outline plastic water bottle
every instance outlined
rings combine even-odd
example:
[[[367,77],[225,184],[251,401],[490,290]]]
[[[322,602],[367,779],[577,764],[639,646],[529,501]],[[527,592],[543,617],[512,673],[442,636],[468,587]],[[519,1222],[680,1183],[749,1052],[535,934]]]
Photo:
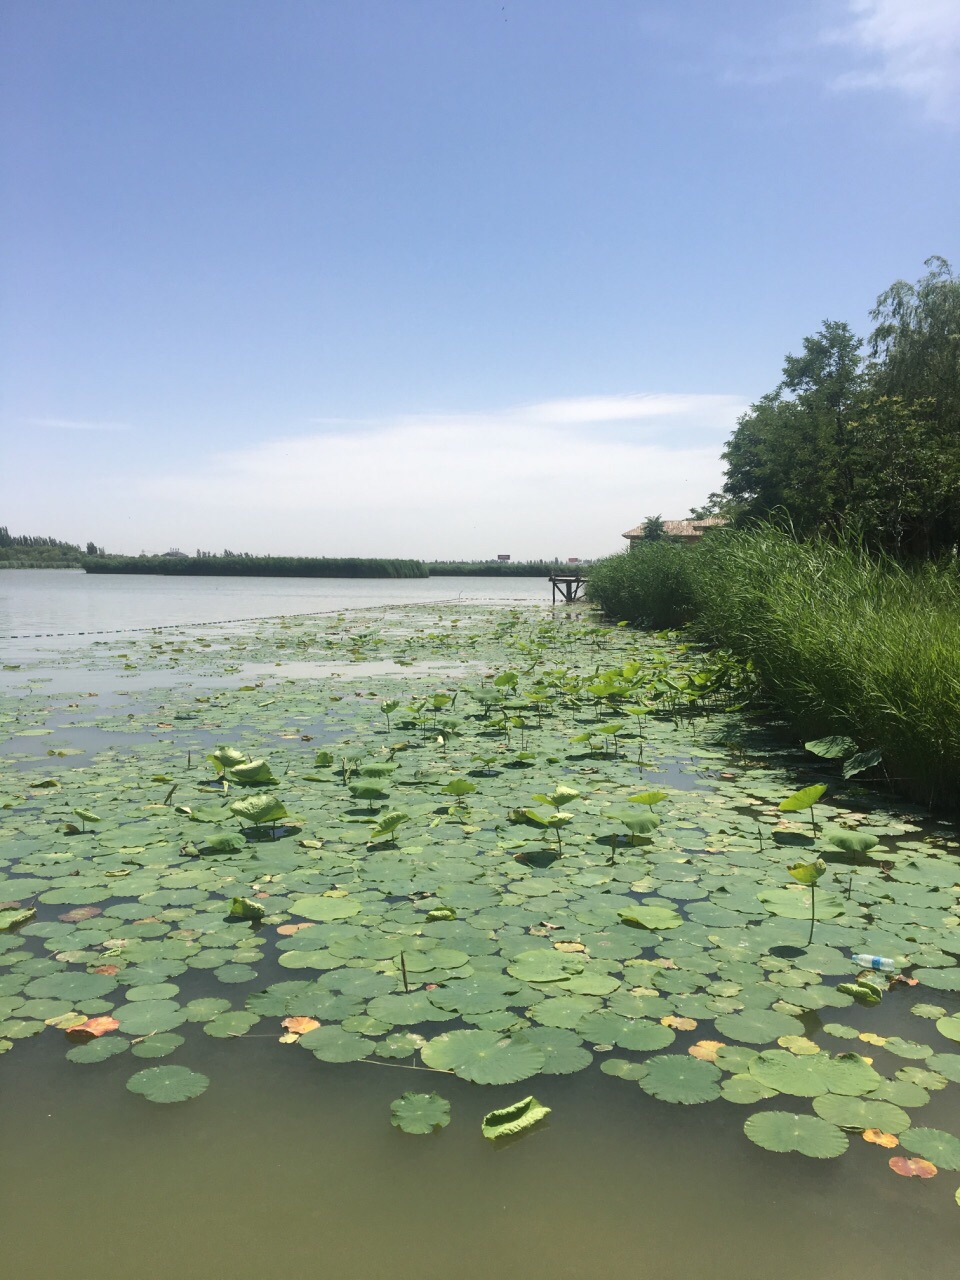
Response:
[[[862,953],[852,955],[852,962],[860,969],[868,969],[885,972],[892,972],[900,967],[893,958]]]

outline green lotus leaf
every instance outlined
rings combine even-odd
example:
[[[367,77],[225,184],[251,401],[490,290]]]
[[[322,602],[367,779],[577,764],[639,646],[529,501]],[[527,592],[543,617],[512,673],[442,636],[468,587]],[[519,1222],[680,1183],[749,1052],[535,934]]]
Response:
[[[84,823],[98,824],[103,821],[101,816],[87,809],[81,808],[74,808],[72,811],[75,815],[80,817]]]
[[[781,1035],[802,1034],[803,1030],[802,1025],[792,1016],[767,1009],[747,1009],[741,1013],[725,1014],[715,1018],[715,1026],[721,1036],[749,1044],[765,1044],[773,1042]]]
[[[911,1013],[918,1017],[926,1019],[936,1020],[946,1015],[946,1010],[944,1007],[925,1003],[918,1003],[911,1007]]]
[[[541,1103],[531,1095],[507,1107],[491,1111],[484,1116],[481,1127],[483,1136],[491,1140],[515,1136],[527,1132],[544,1119],[551,1113],[551,1109]]]
[[[290,905],[290,913],[318,922],[330,922],[352,918],[362,912],[362,904],[349,897],[333,897],[317,894],[295,899]]]
[[[628,909],[618,911],[619,919],[625,924],[641,929],[660,932],[676,928],[683,924],[683,919],[677,912],[665,907],[639,905]]]
[[[182,810],[187,814],[192,821],[203,823],[221,823],[230,817],[232,806],[209,804],[196,806],[182,806]]]
[[[545,1057],[540,1072],[545,1075],[563,1075],[572,1074],[586,1068],[593,1060],[593,1055],[584,1047],[582,1037],[571,1030],[541,1026],[527,1028],[514,1038],[519,1042],[530,1044]]]
[[[844,779],[848,779],[868,769],[876,767],[882,760],[882,750],[877,747],[866,751],[856,753],[844,762],[842,772]]]
[[[960,1013],[952,1016],[938,1019],[936,1023],[937,1029],[944,1037],[952,1041],[960,1043]]]
[[[117,985],[117,980],[114,976],[82,972],[62,972],[40,977],[30,982],[25,989],[27,995],[33,997],[49,997],[67,1000],[74,1004],[104,996],[113,991]]]
[[[174,1029],[187,1020],[185,1010],[174,1001],[164,1000],[149,1000],[121,1005],[113,1012],[120,1024],[120,1029],[126,1034],[133,1036],[143,1036]]]
[[[834,829],[826,833],[829,843],[839,850],[852,854],[864,854],[875,848],[879,842],[874,835],[863,832]]]
[[[684,1054],[671,1054],[653,1057],[646,1062],[646,1071],[638,1082],[644,1091],[663,1101],[687,1105],[704,1103],[720,1096],[719,1083],[723,1073],[713,1064]]]
[[[227,853],[236,852],[246,847],[247,842],[243,836],[235,833],[218,833],[207,838],[203,846],[203,852]]]
[[[941,1054],[937,1053],[928,1058],[926,1063],[927,1067],[955,1083],[960,1083],[960,1055],[945,1053]]]
[[[231,812],[241,819],[247,821],[256,826],[275,823],[288,816],[285,806],[276,796],[256,794],[234,802],[229,807]]]
[[[901,1144],[907,1150],[932,1162],[939,1168],[954,1171],[960,1170],[960,1138],[946,1132],[932,1128],[913,1128],[900,1135]]]
[[[779,804],[779,810],[783,812],[796,812],[811,808],[823,795],[827,789],[826,784],[817,784],[802,789],[794,793]]]
[[[649,1020],[638,1020],[630,1023],[614,1037],[614,1043],[621,1048],[634,1051],[653,1051],[668,1047],[675,1039],[675,1033],[671,1028]]]
[[[37,914],[35,906],[27,908],[7,908],[0,910],[0,933],[12,930],[34,918]]]
[[[391,1123],[404,1132],[412,1134],[424,1134],[431,1133],[449,1124],[450,1116],[450,1102],[435,1093],[428,1094],[408,1092],[391,1103]]]
[[[215,1017],[226,1011],[230,1008],[230,1002],[222,998],[199,998],[191,1001],[183,1008],[188,1022],[203,1022]]]
[[[827,1068],[830,1092],[838,1094],[856,1096],[875,1092],[885,1083],[884,1078],[862,1057],[855,1053],[844,1053],[838,1055],[831,1060]]]
[[[757,1145],[767,1150],[777,1152],[796,1152],[814,1158],[831,1158],[841,1155],[847,1149],[848,1139],[841,1129],[818,1117],[775,1111],[758,1112],[748,1118],[744,1126],[745,1135]]]
[[[601,1063],[601,1072],[619,1078],[634,1081],[639,1080],[646,1071],[646,1063],[631,1062],[623,1059],[605,1057]]]
[[[425,1043],[424,1037],[414,1033],[393,1033],[377,1044],[375,1050],[376,1056],[392,1059],[402,1059],[412,1057]]]
[[[315,1029],[301,1036],[298,1044],[308,1049],[321,1061],[339,1063],[358,1061],[368,1056],[375,1048],[374,1042],[354,1033],[346,1031],[337,1025],[327,1025]]]
[[[263,760],[254,760],[247,763],[234,765],[230,769],[230,775],[233,780],[244,785],[277,785],[279,780],[274,776],[269,764]]]
[[[575,955],[567,954],[547,948],[520,952],[507,966],[507,973],[522,982],[538,982],[549,983],[558,981],[582,970],[585,963]]]
[[[557,1029],[574,1029],[586,1015],[595,1012],[601,1003],[596,998],[575,995],[551,997],[538,1002],[528,1010],[528,1015],[542,1025]]]
[[[441,793],[451,795],[457,797],[461,797],[476,792],[477,788],[476,784],[464,778],[455,778],[441,788]]]
[[[777,1090],[763,1084],[750,1074],[735,1074],[721,1081],[721,1094],[724,1099],[735,1104],[752,1104],[777,1095]]]
[[[810,890],[786,888],[774,888],[759,892],[756,897],[772,914],[788,919],[809,921],[811,914]],[[844,914],[846,905],[841,895],[822,890],[816,894],[816,917],[818,921],[825,921]]]
[[[206,1022],[203,1028],[205,1034],[215,1038],[229,1038],[243,1035],[260,1021],[258,1015],[242,1010],[234,1010],[221,1014]]]
[[[245,897],[233,897],[228,915],[232,918],[255,921],[261,920],[265,914],[265,909],[262,904]]]
[[[942,969],[922,968],[914,970],[913,975],[922,985],[938,990],[953,992],[960,992],[960,966]]]
[[[436,993],[423,991],[414,991],[408,993],[384,994],[376,996],[370,1001],[367,1007],[368,1014],[390,1026],[414,1026],[427,1022],[440,1022],[452,1020],[456,1014],[439,1008],[430,999]]]
[[[67,1051],[66,1058],[70,1061],[80,1063],[93,1063],[100,1062],[124,1052],[130,1047],[130,1041],[123,1037],[116,1035],[104,1035],[86,1043],[74,1046]]]
[[[898,1057],[914,1060],[928,1059],[933,1052],[931,1047],[914,1041],[910,1041],[897,1036],[886,1037],[883,1048]]]
[[[763,1084],[777,1092],[812,1098],[830,1091],[829,1076],[830,1058],[825,1054],[798,1056],[786,1050],[778,1049],[760,1053],[749,1066],[749,1073]]]
[[[852,755],[858,751],[858,746],[850,737],[836,735],[806,742],[805,749],[822,758],[833,759],[840,759]]]
[[[628,799],[630,803],[651,806],[655,805],[668,798],[668,792],[661,790],[650,790],[630,796]]]
[[[386,840],[392,839],[400,826],[410,819],[410,815],[402,811],[393,811],[378,815],[377,823],[370,831],[368,838],[371,844]]]
[[[146,1067],[129,1078],[126,1086],[130,1091],[141,1095],[151,1102],[160,1103],[174,1103],[198,1097],[206,1090],[210,1083],[208,1077],[183,1066]]]
[[[497,1031],[470,1030],[445,1033],[427,1042],[420,1053],[425,1064],[440,1070],[453,1070],[459,1077],[481,1084],[506,1084],[515,1083],[538,1073],[544,1067],[545,1055],[532,1045],[521,1040],[502,1037]]]
[[[894,1104],[871,1097],[864,1098],[831,1094],[815,1097],[812,1107],[821,1118],[843,1129],[858,1130],[877,1128],[889,1133],[899,1134],[909,1127],[911,1122],[906,1112]]]
[[[245,764],[247,757],[241,750],[220,744],[215,751],[207,755],[207,760],[214,764],[221,773],[228,768],[232,769],[236,766]]]
[[[142,1058],[157,1058],[164,1057],[173,1052],[184,1043],[184,1037],[172,1032],[152,1035],[132,1045],[131,1052],[134,1056]]]
[[[798,862],[787,867],[788,874],[796,881],[807,886],[814,885],[827,870],[826,864],[821,858],[808,863]]]
[[[610,816],[629,830],[632,834],[640,836],[648,835],[659,827],[660,823],[659,817],[651,811],[635,810],[617,810],[611,811]]]

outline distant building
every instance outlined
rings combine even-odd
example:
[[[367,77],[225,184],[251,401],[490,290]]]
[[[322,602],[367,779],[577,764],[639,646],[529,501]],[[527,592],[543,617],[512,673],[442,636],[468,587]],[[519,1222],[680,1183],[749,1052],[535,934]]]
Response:
[[[685,543],[693,543],[699,540],[709,528],[725,525],[728,521],[722,516],[712,516],[701,519],[663,520],[663,536]],[[644,526],[640,525],[622,534],[629,542],[631,549],[644,540]]]
[[[511,558],[511,554],[497,554],[497,561],[503,563],[510,562]]]
[[[162,557],[171,558],[171,557],[188,558],[187,554],[176,548],[172,548],[164,553],[161,553]]]
[[[574,565],[582,563],[579,557],[568,557],[567,563]]]

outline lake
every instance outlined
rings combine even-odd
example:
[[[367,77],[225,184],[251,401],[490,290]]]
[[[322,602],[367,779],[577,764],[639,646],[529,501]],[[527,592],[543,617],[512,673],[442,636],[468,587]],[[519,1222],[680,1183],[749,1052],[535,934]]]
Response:
[[[351,1280],[484,1280],[492,1273],[535,1280],[677,1280],[702,1271],[716,1280],[851,1280],[955,1273],[960,1173],[947,1140],[960,1129],[959,1055],[957,828],[841,778],[830,763],[805,757],[781,730],[710,699],[662,704],[635,721],[603,701],[598,669],[635,683],[632,699],[650,698],[665,671],[679,690],[704,659],[549,603],[547,583],[532,579],[339,580],[95,578],[69,572],[0,573],[1,633],[97,632],[4,642],[10,694],[0,697],[0,897],[38,913],[0,939],[0,1236],[7,1270],[23,1280],[115,1280],[135,1268],[154,1280],[253,1279],[274,1268]],[[805,949],[808,921],[783,894],[788,862],[831,852],[824,828],[871,833],[880,852],[857,866],[831,860],[819,896],[814,950]],[[905,953],[922,982],[892,986],[872,1007],[839,993],[859,949]],[[807,1139],[823,1158],[778,1153],[746,1137],[745,1120],[785,1113],[815,1122]],[[480,1135],[482,1116],[531,1093],[552,1109],[548,1121],[524,1136],[492,1143]],[[404,1133],[390,1123],[391,1106],[405,1091],[437,1092],[450,1103],[450,1124],[429,1134]],[[210,1083],[197,1098],[159,1106],[125,1087],[136,1073],[170,1065]],[[899,1130],[891,1150],[863,1141],[848,1084],[826,1084],[837,1060],[864,1076],[864,1102]],[[266,788],[233,780],[225,798],[204,755],[227,742],[274,771]],[[559,858],[551,834],[512,820],[560,782],[573,789]],[[269,790],[289,811],[271,827],[237,825],[224,800],[257,800]],[[814,837],[809,814],[779,815],[778,799],[814,781],[826,785]],[[660,823],[631,838],[617,815],[639,787]],[[943,1149],[934,1178],[896,1177],[887,1158]],[[316,1044],[280,1043],[282,1010],[314,1013]],[[120,1026],[83,1045],[54,1020],[111,1015]],[[237,891],[262,904],[262,925],[224,918]],[[377,823],[393,807],[410,812],[396,840],[376,838]],[[480,1049],[442,1070],[446,1032]],[[383,766],[358,785],[354,757]],[[244,838],[218,852],[213,837],[240,829]],[[655,908],[640,929],[617,915]],[[467,992],[454,1014],[441,996]]]

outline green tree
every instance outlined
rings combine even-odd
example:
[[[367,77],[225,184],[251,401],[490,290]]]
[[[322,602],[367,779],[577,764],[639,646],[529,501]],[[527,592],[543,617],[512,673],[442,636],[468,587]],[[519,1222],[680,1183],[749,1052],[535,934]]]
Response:
[[[863,386],[858,338],[845,323],[826,321],[816,335],[804,339],[802,354],[785,357],[782,381],[774,391],[761,398],[741,419],[723,454],[728,469],[723,493],[737,506],[741,520],[764,518],[776,513],[788,518],[798,533],[808,534],[822,528],[838,528],[846,507],[852,480],[847,452],[846,420]]]

